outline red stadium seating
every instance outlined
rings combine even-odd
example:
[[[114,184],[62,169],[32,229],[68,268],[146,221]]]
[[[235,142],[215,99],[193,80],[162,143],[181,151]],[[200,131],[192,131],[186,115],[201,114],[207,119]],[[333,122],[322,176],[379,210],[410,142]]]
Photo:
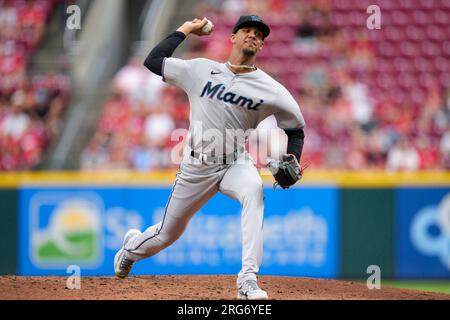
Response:
[[[70,85],[67,77],[63,75],[51,74],[28,77],[28,62],[38,46],[45,32],[48,20],[53,10],[54,0],[25,1],[15,0],[0,1],[0,11],[2,18],[0,25],[0,170],[25,170],[34,168],[40,164],[48,147],[59,133],[60,120],[70,91]]]
[[[363,132],[361,120],[350,111],[352,103],[354,108],[371,105],[373,109],[369,122],[386,136],[404,134],[413,141],[415,131],[419,125],[433,127],[431,123],[440,114],[435,110],[433,116],[420,117],[436,100],[432,95],[433,90],[444,96],[445,92],[450,86],[450,0],[377,0],[337,0],[323,1],[307,0],[303,1],[285,0],[286,10],[282,19],[274,18],[270,10],[264,15],[272,28],[272,33],[258,57],[259,66],[285,85],[299,101],[308,125],[324,146],[332,145],[336,136],[347,137],[343,143],[351,150],[356,141],[347,132],[357,135],[360,141],[370,140],[372,132]],[[305,17],[300,18],[296,11],[300,7],[314,17],[313,22],[319,35],[302,38],[299,31]],[[369,30],[365,25],[370,13],[365,10],[374,3],[381,8],[381,29]],[[228,32],[234,25],[234,20],[225,14],[215,22],[217,27],[216,32]],[[327,147],[319,152],[315,151],[310,154],[314,166],[326,166]],[[439,135],[430,132],[430,147],[439,145]],[[367,167],[377,167],[380,163],[371,163],[366,153]],[[364,100],[357,100],[364,96],[361,90],[362,85],[366,86],[367,92]],[[330,22],[332,31],[322,27]],[[392,144],[385,151],[383,163]],[[309,156],[306,142],[305,158]],[[346,162],[336,166],[346,168]],[[328,38],[319,36],[328,32]],[[213,41],[222,41],[217,36]],[[371,146],[366,147],[369,154]],[[349,101],[356,96],[356,101]],[[424,121],[431,122],[424,125]]]

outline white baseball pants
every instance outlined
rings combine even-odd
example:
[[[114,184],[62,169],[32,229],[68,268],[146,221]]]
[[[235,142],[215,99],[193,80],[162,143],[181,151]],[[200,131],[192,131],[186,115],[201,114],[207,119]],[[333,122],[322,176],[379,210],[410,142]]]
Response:
[[[165,213],[162,221],[148,228],[140,235],[127,243],[126,248],[128,257],[136,261],[153,256],[176,241],[183,233],[194,214],[214,195],[219,191],[228,196],[239,201],[242,207],[241,221],[242,243],[242,267],[238,275],[237,282],[238,287],[245,281],[249,279],[255,279],[261,265],[263,249],[263,225],[264,205],[263,184],[256,167],[247,153],[241,154],[236,161],[230,164],[205,164],[185,153],[182,163],[165,209]]]

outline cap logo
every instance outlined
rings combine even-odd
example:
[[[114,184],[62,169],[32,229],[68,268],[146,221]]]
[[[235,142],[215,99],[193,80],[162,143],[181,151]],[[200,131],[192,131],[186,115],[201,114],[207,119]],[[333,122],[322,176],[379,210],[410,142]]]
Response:
[[[261,21],[260,17],[253,15],[250,17],[252,21],[259,21],[257,22]]]

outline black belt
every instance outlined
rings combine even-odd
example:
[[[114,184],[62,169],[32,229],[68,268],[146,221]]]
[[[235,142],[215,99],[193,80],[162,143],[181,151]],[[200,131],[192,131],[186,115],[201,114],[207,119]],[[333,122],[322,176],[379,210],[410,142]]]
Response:
[[[216,156],[199,153],[193,150],[192,150],[190,154],[191,156],[206,163],[227,164],[229,164],[237,159],[238,155],[244,151],[242,149],[241,151],[235,150],[234,152],[227,155]]]

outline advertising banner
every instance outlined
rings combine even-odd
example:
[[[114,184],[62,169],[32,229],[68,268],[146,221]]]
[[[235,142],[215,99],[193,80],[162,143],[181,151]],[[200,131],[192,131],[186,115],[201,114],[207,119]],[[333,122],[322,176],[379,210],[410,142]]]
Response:
[[[397,203],[396,208],[397,212],[396,263],[396,273],[399,278],[444,278],[448,279],[450,276],[450,187],[442,187],[418,188],[409,187],[397,189]]]
[[[122,244],[124,233],[131,228],[144,229],[162,220],[171,187],[89,187],[62,187],[35,186],[20,188],[19,241],[19,275],[65,275],[69,265],[80,266],[81,275],[113,275],[113,257]],[[265,188],[264,255],[260,274],[329,277],[337,277],[339,262],[339,218],[338,189],[333,187],[303,187],[286,190]],[[241,264],[241,247],[240,206],[237,201],[218,193],[192,218],[184,234],[173,245],[154,256],[134,264],[132,275],[213,274],[238,274]]]

